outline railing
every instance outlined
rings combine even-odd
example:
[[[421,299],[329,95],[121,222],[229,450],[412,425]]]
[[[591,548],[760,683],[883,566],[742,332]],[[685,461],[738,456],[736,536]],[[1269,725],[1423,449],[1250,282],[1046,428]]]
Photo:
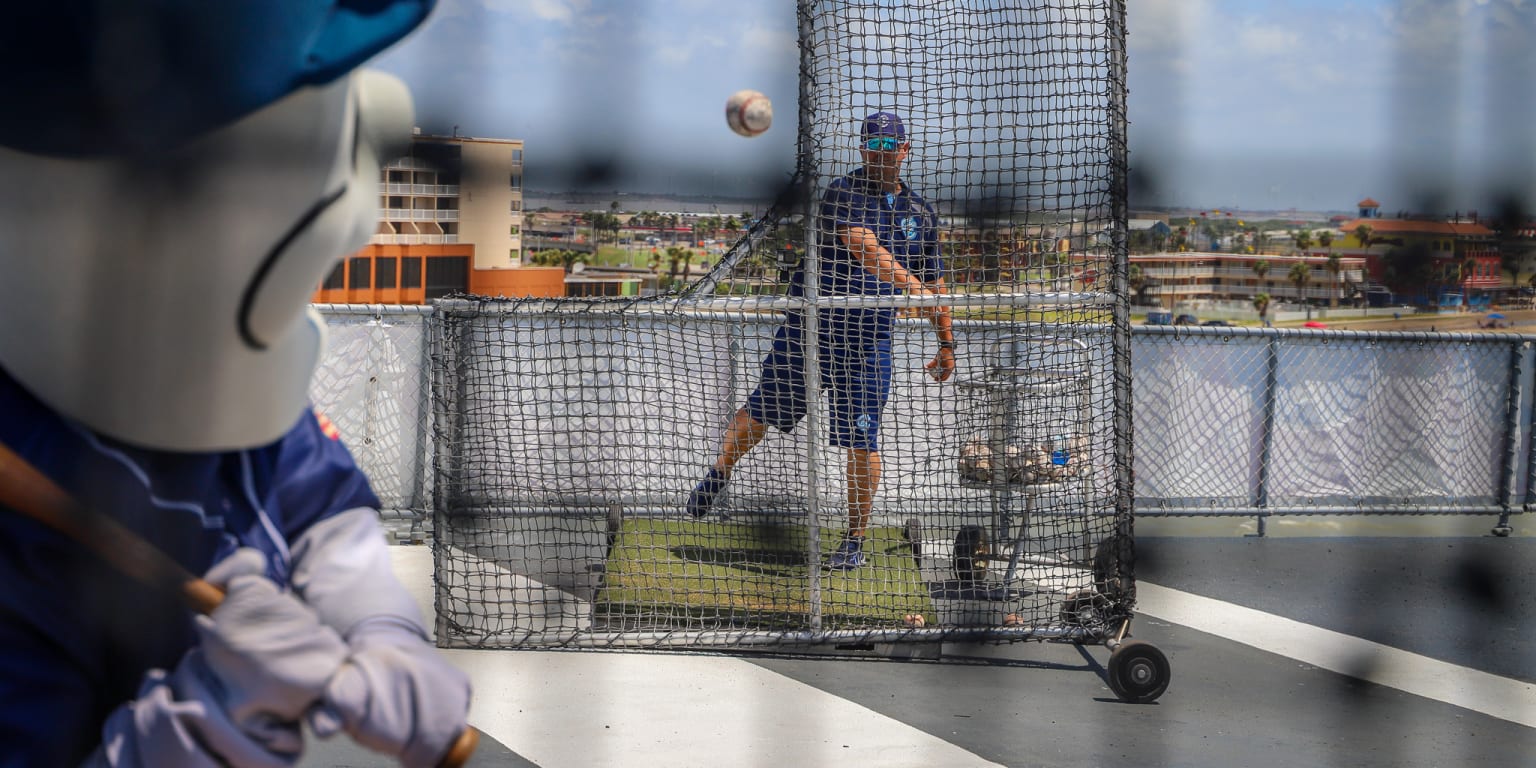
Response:
[[[1228,267],[1151,267],[1142,265],[1142,274],[1147,277],[1170,278],[1227,277],[1243,280],[1260,280],[1259,275],[1250,268]],[[1339,282],[1361,282],[1364,278],[1362,269],[1342,269],[1339,275]],[[1325,269],[1314,269],[1311,270],[1313,282],[1333,282],[1333,275]],[[1262,279],[1267,282],[1280,282],[1286,279],[1287,272],[1283,270],[1276,271],[1272,269]]]
[[[1131,337],[1135,512],[1141,516],[1244,516],[1263,521],[1279,515],[1483,515],[1497,518],[1496,528],[1508,531],[1509,519],[1536,506],[1531,430],[1536,387],[1535,335],[1503,333],[1430,333],[1136,326]],[[429,488],[428,362],[418,340],[436,322],[432,310],[327,305],[319,307],[333,333],[314,391],[356,451],[354,436],[362,435],[370,453],[362,459],[375,483],[388,489]],[[905,520],[929,503],[955,503],[952,473],[918,471],[905,465],[949,458],[888,456],[887,471],[907,484],[895,503],[883,499],[875,514],[888,520]],[[731,348],[758,346],[778,321],[777,315],[720,317],[704,312],[696,317],[667,314],[669,324],[699,333],[721,334]],[[925,323],[903,320],[896,331],[897,370],[920,371],[931,340]],[[962,371],[987,367],[985,341],[995,329],[985,321],[955,322]],[[668,391],[677,402],[656,403],[656,411],[698,421],[700,439],[707,443],[718,408],[689,400],[698,393]],[[941,419],[899,424],[920,445],[950,445],[952,422]],[[551,331],[578,321],[586,327],[636,318],[570,311],[548,317]],[[645,453],[646,466],[691,473],[691,457]],[[424,515],[429,496],[390,490],[388,503]],[[548,381],[508,377],[496,382],[508,392],[548,388]],[[659,477],[654,470],[632,489],[636,496],[674,493],[670,485],[645,488]],[[463,346],[461,366],[476,365],[475,356],[500,351]],[[747,382],[727,383],[733,392]]]
[[[456,209],[412,209],[389,208],[381,210],[381,219],[388,221],[457,221],[460,217],[460,211]]]
[[[455,234],[373,234],[370,239],[370,244],[381,245],[411,245],[434,244],[455,244],[459,242],[459,236]]]
[[[1195,285],[1165,284],[1145,287],[1144,292],[1148,295],[1203,295],[1211,297],[1232,296],[1254,296],[1260,293],[1268,293],[1273,298],[1312,298],[1317,299],[1348,298],[1347,289],[1341,286],[1337,288],[1324,288],[1310,287],[1299,290],[1291,285],[1268,287],[1220,284],[1216,285]]]
[[[379,193],[393,195],[449,196],[457,196],[460,192],[460,185],[446,185],[380,182],[379,187]]]

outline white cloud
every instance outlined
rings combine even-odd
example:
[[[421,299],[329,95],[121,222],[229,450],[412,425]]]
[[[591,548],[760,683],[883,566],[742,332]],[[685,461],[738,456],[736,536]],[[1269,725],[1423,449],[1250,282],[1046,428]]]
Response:
[[[1258,23],[1247,23],[1239,30],[1237,35],[1238,45],[1251,54],[1266,56],[1295,55],[1302,46],[1300,37],[1294,29],[1272,24]]]
[[[741,45],[745,48],[771,56],[775,55],[792,56],[798,53],[798,37],[794,30],[772,28],[761,24],[755,23],[748,27],[741,39]]]
[[[590,0],[481,0],[486,7],[492,10],[526,18],[530,17],[544,21],[570,23],[578,16],[589,10],[591,6]]]

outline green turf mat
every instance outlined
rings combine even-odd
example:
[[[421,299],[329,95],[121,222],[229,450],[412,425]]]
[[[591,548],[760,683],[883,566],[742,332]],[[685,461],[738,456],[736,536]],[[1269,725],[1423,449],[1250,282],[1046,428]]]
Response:
[[[803,524],[677,521],[638,519],[622,521],[611,547],[595,608],[599,615],[612,619],[662,623],[675,628],[722,625],[784,629],[809,628],[810,613],[809,570],[815,566],[822,575],[822,616],[824,629],[901,626],[904,615],[921,614],[932,624],[936,613],[901,529],[879,526],[868,531],[864,551],[868,560],[862,568],[846,572],[825,570],[826,556],[840,543],[840,531],[822,530],[821,557],[808,564],[808,530]]]

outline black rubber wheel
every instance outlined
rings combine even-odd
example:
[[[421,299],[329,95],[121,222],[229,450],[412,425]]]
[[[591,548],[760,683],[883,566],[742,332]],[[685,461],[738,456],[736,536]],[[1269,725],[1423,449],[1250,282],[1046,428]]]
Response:
[[[1143,641],[1128,640],[1119,644],[1111,654],[1107,666],[1109,686],[1121,700],[1132,703],[1152,703],[1167,690],[1171,675],[1170,665],[1165,655],[1154,646]]]
[[[1495,526],[1491,531],[1492,535],[1499,537],[1509,537],[1513,531],[1512,526],[1504,525]]]
[[[971,584],[984,579],[989,553],[986,531],[980,526],[974,525],[961,526],[956,535],[954,547],[954,570],[957,580],[965,584]]]
[[[920,520],[913,518],[906,521],[903,527],[903,536],[908,542],[916,565],[921,566],[923,539],[923,525]]]

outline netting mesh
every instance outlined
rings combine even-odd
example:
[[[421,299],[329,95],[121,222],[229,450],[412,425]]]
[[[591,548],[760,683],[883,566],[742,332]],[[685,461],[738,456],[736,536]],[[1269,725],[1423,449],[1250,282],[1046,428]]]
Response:
[[[648,644],[717,645],[954,637],[1081,640],[1104,636],[1131,609],[1128,364],[1125,292],[1124,8],[1121,2],[837,2],[800,2],[801,85],[796,173],[767,218],[749,230],[709,275],[680,293],[643,301],[452,301],[439,303],[434,373],[439,638],[454,645]]]

